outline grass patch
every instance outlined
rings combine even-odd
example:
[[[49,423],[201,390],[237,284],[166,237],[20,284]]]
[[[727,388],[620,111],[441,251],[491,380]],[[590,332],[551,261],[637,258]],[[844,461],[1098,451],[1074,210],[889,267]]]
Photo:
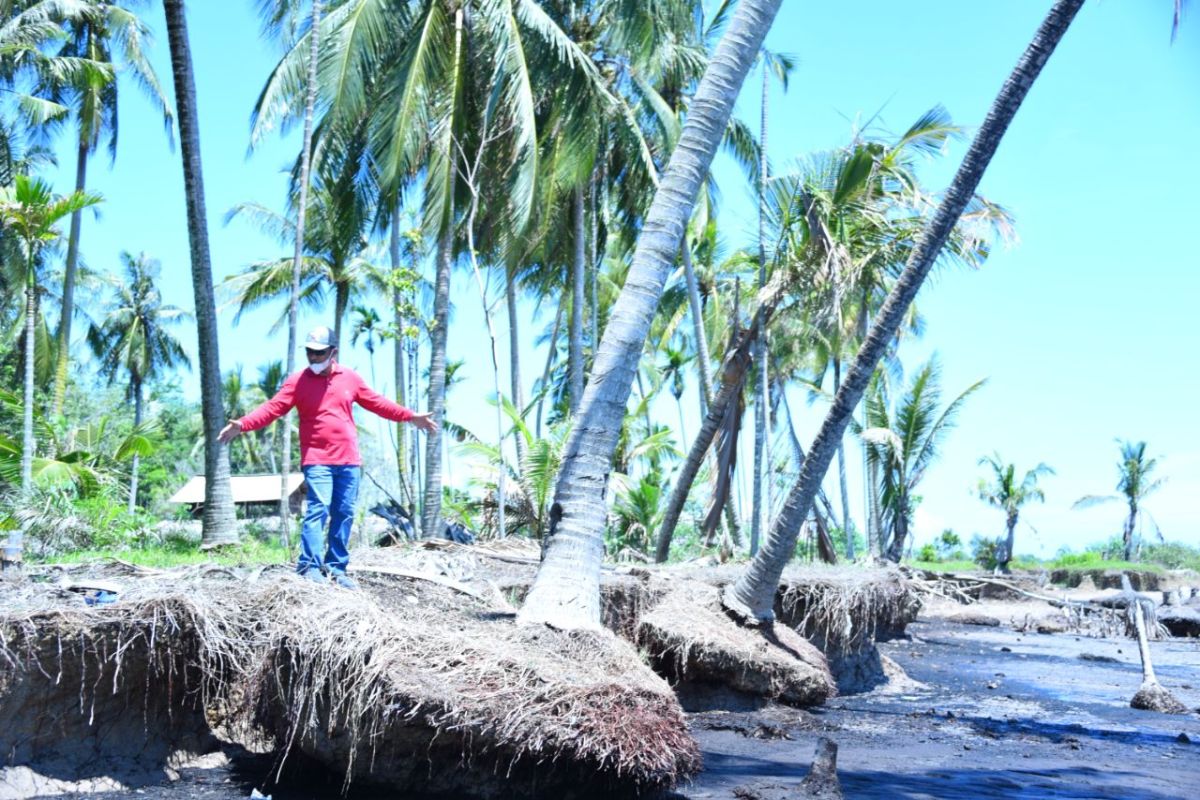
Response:
[[[215,550],[201,551],[197,543],[187,539],[169,539],[163,542],[136,547],[88,549],[59,554],[42,559],[33,558],[27,559],[34,563],[76,564],[114,558],[141,566],[160,568],[207,564],[227,566],[242,566],[266,564],[289,563],[296,558],[293,550],[283,548],[277,541],[264,541],[247,535],[237,544]]]
[[[1072,572],[1088,572],[1098,570],[1113,570],[1162,573],[1167,570],[1162,565],[1148,562],[1130,562],[1122,560],[1112,560],[1098,559],[1082,563],[1060,563],[1060,558],[1047,562],[1046,567],[1050,569],[1065,569]]]
[[[973,561],[966,559],[946,561],[915,561],[907,562],[914,568],[934,572],[961,572],[978,571],[981,567]]]

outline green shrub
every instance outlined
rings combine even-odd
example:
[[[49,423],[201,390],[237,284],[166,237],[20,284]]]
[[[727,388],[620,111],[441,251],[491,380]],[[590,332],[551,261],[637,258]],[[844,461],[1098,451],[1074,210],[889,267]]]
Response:
[[[992,570],[999,566],[998,558],[1004,543],[999,539],[986,538],[977,534],[972,537],[971,544],[973,561],[983,569]]]
[[[934,544],[928,543],[920,547],[916,555],[916,561],[921,562],[935,562],[940,560],[940,554]]]

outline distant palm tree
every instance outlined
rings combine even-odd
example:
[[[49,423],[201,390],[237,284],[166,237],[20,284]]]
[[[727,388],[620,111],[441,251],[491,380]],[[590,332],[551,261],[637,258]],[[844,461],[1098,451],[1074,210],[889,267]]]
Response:
[[[981,500],[1004,511],[1006,516],[1006,538],[1003,550],[998,556],[999,568],[1006,573],[1014,552],[1014,533],[1022,506],[1031,501],[1045,502],[1044,492],[1038,484],[1039,477],[1055,474],[1054,470],[1043,463],[1026,472],[1021,480],[1017,482],[1015,464],[1005,464],[998,453],[980,459],[978,464],[990,467],[993,473],[991,479],[979,479],[978,494]]]
[[[0,187],[0,225],[20,242],[25,269],[25,334],[23,430],[21,464],[21,495],[27,498],[32,490],[32,462],[35,445],[33,429],[35,331],[37,326],[38,266],[42,249],[60,236],[55,226],[72,213],[101,202],[101,196],[79,192],[63,197],[54,195],[49,184],[40,179],[17,174],[11,187]],[[11,533],[3,555],[3,562],[20,562],[23,543],[22,531]]]
[[[669,391],[676,400],[679,417],[679,425],[678,438],[681,443],[686,443],[688,439],[685,428],[682,401],[685,387],[684,380],[684,371],[694,357],[687,354],[684,347],[676,348],[667,343],[663,349],[666,360],[661,366],[661,375],[663,380],[669,387]]]
[[[190,318],[190,314],[174,306],[163,304],[161,295],[155,283],[161,268],[158,261],[149,258],[143,253],[135,257],[123,251],[120,257],[125,270],[125,280],[117,283],[115,301],[99,327],[92,327],[88,333],[88,341],[100,364],[100,372],[112,383],[121,375],[127,378],[127,397],[134,401],[134,428],[142,424],[144,411],[143,388],[146,383],[179,366],[190,368],[190,361],[181,343],[166,328]],[[131,513],[135,510],[138,484],[139,456],[135,453],[132,458],[128,508]]]
[[[56,55],[63,59],[75,59],[88,67],[67,73],[59,79],[44,82],[43,92],[49,99],[69,106],[77,128],[75,191],[85,191],[89,160],[106,138],[110,157],[115,159],[117,149],[119,90],[118,74],[123,71],[132,75],[138,85],[161,113],[168,137],[173,140],[173,113],[145,50],[150,34],[149,28],[131,8],[117,3],[85,0],[80,8],[65,20],[66,37]],[[73,317],[82,215],[77,211],[71,217],[62,293],[62,313],[57,336],[57,356],[53,401],[54,414],[62,413],[70,356],[70,334]]]
[[[196,321],[201,379],[201,398],[205,445],[205,496],[202,527],[202,549],[236,542],[237,534],[229,474],[228,449],[218,441],[219,432],[227,420],[221,406],[221,384],[215,304],[200,150],[198,116],[194,79],[186,21],[184,0],[163,0],[170,50],[181,145]]]
[[[374,361],[375,350],[382,340],[382,321],[377,311],[362,305],[357,305],[352,310],[354,317],[351,334],[351,345],[357,344],[360,338],[364,340],[364,347],[368,350],[372,387],[376,384]]]
[[[259,367],[258,378],[253,387],[265,398],[271,398],[279,391],[287,375],[283,360],[273,360]],[[272,472],[280,471],[279,454],[283,451],[281,431],[286,428],[290,429],[290,422],[286,418],[272,423],[258,433],[271,436],[271,443],[268,449],[268,462]],[[289,468],[281,471],[285,476],[290,470],[290,455],[286,460]],[[290,452],[290,436],[287,436],[287,445]]]
[[[1125,501],[1128,511],[1123,531],[1123,556],[1125,561],[1132,561],[1135,555],[1135,534],[1139,528],[1138,524],[1140,515],[1145,513],[1142,505],[1147,497],[1161,488],[1166,478],[1152,478],[1151,474],[1157,466],[1158,458],[1146,458],[1146,443],[1117,440],[1122,455],[1118,464],[1119,478],[1116,489],[1121,494],[1111,495],[1091,495],[1081,498],[1073,504],[1073,508],[1084,508],[1115,501]]]
[[[881,503],[885,530],[890,533],[890,545],[885,549],[888,559],[898,562],[903,555],[915,506],[915,490],[939,452],[939,448],[966,399],[986,382],[981,380],[973,384],[955,398],[943,409],[939,409],[941,393],[939,383],[940,371],[935,361],[930,361],[917,372],[910,386],[890,410],[883,376],[878,376],[866,399],[867,428],[858,432],[867,444],[869,460],[877,466],[881,482]]]

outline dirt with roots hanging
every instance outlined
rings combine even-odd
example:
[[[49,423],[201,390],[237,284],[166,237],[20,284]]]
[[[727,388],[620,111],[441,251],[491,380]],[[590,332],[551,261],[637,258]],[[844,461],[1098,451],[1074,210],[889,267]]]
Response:
[[[306,584],[282,568],[150,570],[115,562],[68,568],[41,568],[20,584],[0,587],[0,747],[7,756],[0,777],[0,798],[50,795],[234,798],[260,789],[277,797],[381,796],[510,798],[553,797],[797,797],[819,736],[832,736],[843,750],[837,767],[850,796],[958,796],[919,793],[929,756],[953,758],[928,745],[948,737],[970,754],[975,739],[1094,741],[1116,754],[1140,747],[1188,748],[1194,744],[1152,736],[1143,743],[1139,718],[1092,737],[1037,727],[1063,698],[1019,699],[960,681],[974,670],[1015,673],[992,662],[1042,663],[1040,654],[1002,646],[975,653],[970,642],[981,635],[1030,637],[1037,644],[1068,640],[1010,630],[912,622],[921,606],[913,581],[894,569],[789,569],[777,599],[778,623],[769,630],[738,628],[719,608],[719,589],[738,573],[724,566],[606,567],[603,583],[604,632],[571,633],[515,625],[514,612],[536,571],[536,550],[499,543],[480,547],[425,545],[363,550],[353,561],[362,592]],[[890,767],[914,793],[870,794],[860,776],[868,762]],[[1069,674],[1125,672],[1137,643],[1123,642],[1126,662],[1078,659]],[[1195,707],[1200,699],[1179,688],[1170,655],[1158,675]],[[1179,720],[1183,737],[1200,743],[1194,715]]]

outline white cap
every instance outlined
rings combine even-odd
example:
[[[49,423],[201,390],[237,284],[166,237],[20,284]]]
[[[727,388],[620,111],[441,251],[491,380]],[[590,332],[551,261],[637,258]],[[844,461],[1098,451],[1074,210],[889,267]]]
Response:
[[[312,350],[324,350],[328,349],[334,345],[334,335],[332,330],[326,326],[320,326],[310,331],[305,342],[305,349]]]

